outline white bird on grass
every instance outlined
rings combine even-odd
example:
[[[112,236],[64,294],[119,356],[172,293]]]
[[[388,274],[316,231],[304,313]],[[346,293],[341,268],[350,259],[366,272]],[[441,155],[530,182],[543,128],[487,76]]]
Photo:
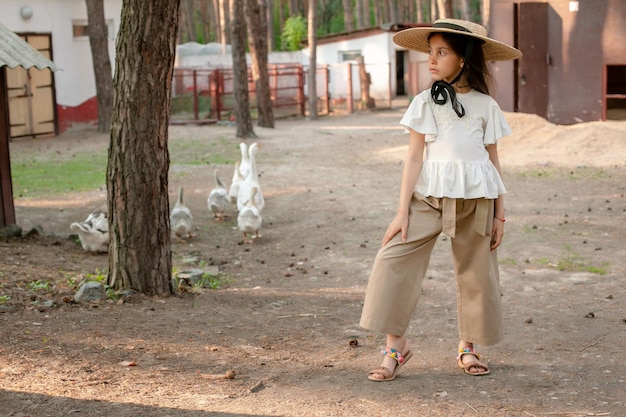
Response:
[[[256,165],[256,155],[259,147],[257,143],[253,143],[249,149],[250,171],[248,175],[240,185],[237,200],[237,207],[240,211],[252,197],[252,191],[253,187],[257,187],[257,191],[255,194],[255,205],[259,211],[263,210],[265,203],[258,177]]]
[[[176,203],[170,214],[170,219],[171,229],[180,240],[186,237],[193,237],[192,230],[193,217],[189,208],[184,204],[184,190],[182,186],[178,189],[178,198]]]
[[[207,204],[210,211],[213,215],[215,219],[219,221],[223,221],[225,216],[225,211],[230,203],[229,193],[225,185],[219,177],[217,169],[214,170],[214,175],[216,186],[211,190],[207,199]]]
[[[261,210],[259,210],[255,203],[255,197],[258,192],[257,186],[253,186],[251,190],[251,197],[239,212],[237,222],[239,230],[243,233],[244,243],[253,243],[252,236],[253,234],[256,239],[260,237],[259,233],[262,223],[262,219]]]
[[[106,213],[100,210],[96,210],[88,215],[85,221],[81,222],[75,222],[70,225],[70,229],[78,234],[82,246],[85,251],[92,252],[108,252],[109,248],[109,239],[108,218]]]

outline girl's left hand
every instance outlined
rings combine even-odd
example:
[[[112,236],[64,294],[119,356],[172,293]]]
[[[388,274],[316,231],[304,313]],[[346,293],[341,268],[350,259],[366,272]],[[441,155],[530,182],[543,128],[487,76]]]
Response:
[[[497,218],[493,218],[493,224],[491,236],[491,245],[489,249],[494,250],[501,244],[504,233],[504,222]]]

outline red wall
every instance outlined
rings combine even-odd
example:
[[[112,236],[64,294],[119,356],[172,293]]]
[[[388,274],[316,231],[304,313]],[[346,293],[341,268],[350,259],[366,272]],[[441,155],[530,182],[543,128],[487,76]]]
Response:
[[[70,128],[76,124],[90,124],[97,125],[98,116],[97,113],[97,99],[95,96],[77,106],[71,107],[67,106],[57,105],[58,126],[59,132],[63,132]]]

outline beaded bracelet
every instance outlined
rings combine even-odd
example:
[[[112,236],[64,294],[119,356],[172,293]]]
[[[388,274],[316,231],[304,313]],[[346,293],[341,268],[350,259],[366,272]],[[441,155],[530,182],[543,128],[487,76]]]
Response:
[[[503,218],[499,218],[501,217],[494,216],[495,219],[499,220],[504,223],[506,220]]]

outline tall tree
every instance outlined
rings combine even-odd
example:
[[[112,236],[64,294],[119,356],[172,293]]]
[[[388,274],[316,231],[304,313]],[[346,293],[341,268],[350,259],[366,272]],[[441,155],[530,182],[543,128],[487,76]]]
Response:
[[[354,9],[352,4],[352,0],[343,0],[344,18],[344,27],[346,32],[352,32],[354,29]]]
[[[182,15],[183,25],[185,29],[187,37],[187,42],[197,42],[195,31],[194,14],[194,7],[193,0],[182,0],[184,6],[182,9]]]
[[[225,52],[225,46],[231,43],[229,26],[230,20],[230,13],[229,0],[223,0],[219,0],[220,18],[220,25],[221,35],[220,37],[223,50]],[[231,2],[235,0],[230,0]]]
[[[490,0],[482,0],[481,3],[481,22],[489,31],[490,25]]]
[[[316,54],[317,50],[316,21],[317,21],[316,14],[317,2],[314,0],[309,0],[308,13],[308,42],[310,55],[309,56],[309,73],[308,86],[309,116],[311,120],[317,120],[318,116],[317,105],[317,90],[316,73],[317,61]]]
[[[109,132],[111,128],[111,122],[113,107],[113,92],[112,69],[109,55],[108,44],[108,36],[104,10],[103,0],[86,0],[87,13],[88,17],[88,29],[95,79],[98,110],[98,123],[97,130],[100,132]]]
[[[235,114],[236,136],[240,138],[247,138],[256,136],[253,130],[249,106],[248,75],[246,57],[246,27],[244,5],[244,0],[230,0],[230,30],[233,77],[233,90],[235,105]]]
[[[168,137],[172,83],[179,15],[180,0],[124,0],[116,49],[116,68],[114,82],[114,102],[107,171],[107,183],[110,241],[108,283],[114,289],[132,289],[146,294],[168,295],[173,293],[169,214],[168,177],[169,164]]]
[[[268,48],[268,52],[274,51],[276,48],[276,41],[274,33],[274,5],[273,7],[274,1],[272,0],[266,0],[266,16],[267,28]]]
[[[365,26],[365,21],[363,11],[363,0],[355,0],[356,25],[355,25],[357,29],[363,29]]]
[[[267,33],[266,12],[266,0],[246,0],[246,13],[248,37],[248,41],[252,64],[252,73],[255,84],[258,114],[258,119],[257,124],[262,127],[274,128],[274,120],[268,71],[268,50],[267,37],[263,35]]]

